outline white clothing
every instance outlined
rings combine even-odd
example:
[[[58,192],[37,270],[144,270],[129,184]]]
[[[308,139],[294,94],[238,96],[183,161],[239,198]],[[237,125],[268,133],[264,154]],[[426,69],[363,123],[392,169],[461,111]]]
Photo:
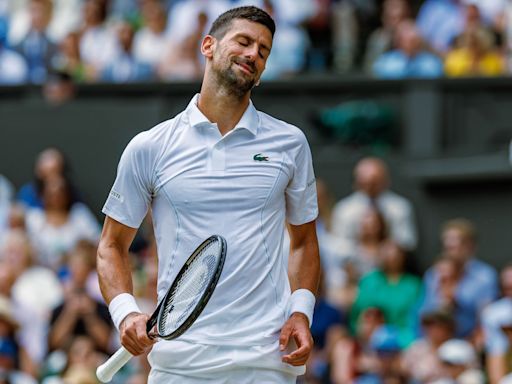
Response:
[[[120,54],[120,48],[115,35],[111,29],[102,26],[100,27],[90,28],[84,32],[80,41],[80,51],[82,59],[85,63],[91,65],[100,70],[105,69],[108,65],[113,63],[117,59]]]
[[[24,59],[21,55],[14,51],[5,48],[0,46],[0,85],[14,85],[21,84],[27,81],[28,75],[28,69],[26,63]]]
[[[37,363],[41,363],[45,357],[47,352],[47,327],[50,317],[51,311],[63,301],[63,289],[56,275],[52,270],[38,266],[34,266],[24,271],[15,282],[12,288],[12,299],[16,312],[16,316],[21,325],[20,332],[20,341],[27,351],[30,357]]]
[[[385,191],[379,195],[375,202],[378,208],[384,217],[389,227],[391,238],[404,248],[412,251],[417,246],[417,236],[412,204],[406,199],[390,191]],[[341,240],[345,240],[355,244],[358,236],[362,218],[369,207],[371,203],[369,198],[361,192],[354,192],[349,196],[339,201],[334,207],[332,221],[332,233]]]
[[[287,317],[286,308],[290,291],[283,251],[283,237],[286,220],[295,226],[313,221],[317,215],[316,188],[311,155],[305,136],[298,128],[257,111],[251,103],[235,128],[224,136],[198,109],[196,95],[185,110],[174,118],[138,135],[129,143],[120,160],[117,177],[103,210],[105,214],[130,227],[136,228],[141,224],[151,204],[159,257],[158,284],[159,301],[165,293],[184,262],[195,248],[205,239],[215,233],[225,236],[227,243],[227,256],[222,275],[213,296],[199,318],[179,340],[200,344],[238,346],[266,345],[277,340],[279,332]],[[163,343],[156,343],[152,353],[156,369],[163,369],[168,355]]]
[[[136,60],[143,63],[147,63],[155,68],[162,59],[163,53],[167,49],[168,37],[164,32],[160,34],[156,34],[148,28],[143,28],[135,34],[133,45],[133,55]]]
[[[508,338],[502,329],[502,326],[512,326],[512,298],[508,297],[505,297],[486,306],[482,312],[481,319],[482,328],[484,333],[485,347],[485,352],[491,356],[506,354],[510,349]]]
[[[193,33],[198,28],[198,15],[202,12],[206,14],[208,20],[206,24],[205,29],[202,33],[203,37],[207,33],[215,19],[221,14],[231,8],[228,0],[189,0],[187,1],[182,1],[173,6],[170,10],[168,17],[167,35],[175,41],[180,42]]]
[[[38,252],[37,257],[40,264],[56,269],[62,264],[64,254],[72,249],[78,241],[83,239],[95,242],[99,241],[100,231],[100,227],[96,219],[90,210],[83,203],[75,203],[71,208],[67,222],[58,227],[51,225],[47,222],[44,210],[37,208],[32,209],[28,211],[26,219],[27,231],[34,245]]]
[[[281,362],[281,358],[284,354],[279,351],[279,345],[277,341],[267,345],[247,346],[204,345],[175,340],[158,342],[158,349],[161,353],[150,352],[148,359],[152,367],[160,367],[153,370],[149,378],[149,383],[164,383],[188,384],[205,382],[214,384],[229,383],[245,384],[254,383],[295,383],[297,376],[305,373],[305,366],[295,367]]]

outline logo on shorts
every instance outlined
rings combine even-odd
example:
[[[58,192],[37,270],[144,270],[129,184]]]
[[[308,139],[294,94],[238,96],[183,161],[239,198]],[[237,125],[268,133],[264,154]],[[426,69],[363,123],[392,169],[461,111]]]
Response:
[[[253,160],[258,161],[269,161],[269,157],[265,156],[260,153],[259,153],[255,155],[254,154]]]

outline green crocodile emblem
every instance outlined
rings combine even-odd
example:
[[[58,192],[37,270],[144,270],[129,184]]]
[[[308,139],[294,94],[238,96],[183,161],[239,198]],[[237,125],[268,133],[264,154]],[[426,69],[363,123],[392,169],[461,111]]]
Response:
[[[261,153],[257,153],[259,154],[254,155],[253,159],[256,161],[269,161],[269,158],[267,156],[263,156]]]

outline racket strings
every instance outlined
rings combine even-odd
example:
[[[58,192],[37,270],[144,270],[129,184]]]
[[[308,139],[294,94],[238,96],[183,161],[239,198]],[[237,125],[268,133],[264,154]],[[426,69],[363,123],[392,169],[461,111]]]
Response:
[[[195,309],[214,277],[219,256],[221,252],[220,248],[221,244],[214,242],[209,244],[201,250],[193,261],[189,265],[187,269],[177,282],[175,287],[166,300],[159,322],[159,333],[162,335],[167,335],[178,329],[186,320]]]

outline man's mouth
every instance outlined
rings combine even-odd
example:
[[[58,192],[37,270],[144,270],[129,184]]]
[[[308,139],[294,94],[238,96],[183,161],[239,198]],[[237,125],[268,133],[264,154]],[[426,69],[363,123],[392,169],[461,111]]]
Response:
[[[254,74],[255,72],[255,70],[253,66],[242,62],[239,62],[235,61],[235,64],[239,67],[245,72],[249,73],[250,74]]]

